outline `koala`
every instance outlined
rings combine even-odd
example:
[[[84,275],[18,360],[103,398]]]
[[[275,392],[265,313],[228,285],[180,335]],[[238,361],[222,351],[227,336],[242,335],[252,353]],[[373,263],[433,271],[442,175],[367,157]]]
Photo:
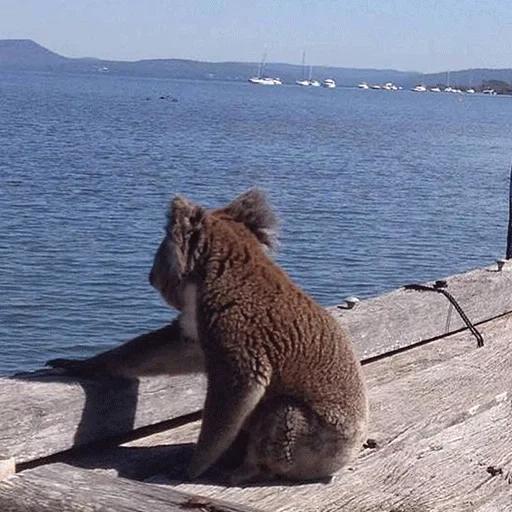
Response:
[[[234,484],[276,479],[303,481],[329,478],[356,456],[366,438],[368,419],[367,391],[361,367],[346,333],[337,321],[290,279],[267,252],[274,247],[277,218],[260,190],[250,189],[222,208],[207,210],[180,196],[171,201],[165,235],[156,253],[149,277],[150,283],[168,304],[180,312],[178,318],[168,326],[141,336],[119,347],[84,361],[52,360],[49,365],[87,374],[109,374],[128,377],[147,375],[204,372],[207,378],[207,390],[200,433],[188,470],[190,478],[197,478],[214,465],[243,434],[247,439],[243,462],[229,474],[230,481]]]

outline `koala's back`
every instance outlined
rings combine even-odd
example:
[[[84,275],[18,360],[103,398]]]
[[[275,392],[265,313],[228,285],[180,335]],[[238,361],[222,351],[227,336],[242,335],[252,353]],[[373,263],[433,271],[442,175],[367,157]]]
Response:
[[[304,403],[335,428],[347,429],[346,421],[363,422],[367,412],[366,394],[360,365],[342,328],[333,317],[290,280],[284,271],[268,257],[256,240],[237,225],[218,223],[211,238],[211,254],[204,281],[203,306],[211,315],[205,315],[205,339],[214,346],[204,348],[216,359],[227,353],[249,371],[258,372],[261,366],[270,365],[272,375],[268,387],[269,394],[290,396]]]

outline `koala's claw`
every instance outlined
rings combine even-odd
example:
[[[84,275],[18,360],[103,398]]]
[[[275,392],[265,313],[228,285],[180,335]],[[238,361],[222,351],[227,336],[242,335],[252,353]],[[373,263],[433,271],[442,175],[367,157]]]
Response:
[[[231,472],[228,478],[229,484],[233,486],[242,487],[246,484],[252,483],[256,481],[261,480],[262,475],[258,467],[254,466],[247,466],[245,465]]]
[[[54,368],[64,368],[64,369],[69,367],[72,366],[78,362],[78,360],[59,358],[55,358],[57,359],[53,359],[46,361],[45,365]]]
[[[55,369],[60,369],[64,370],[69,373],[77,375],[87,375],[91,374],[91,370],[89,366],[82,360],[74,359],[56,358],[58,359],[53,359],[46,362],[45,365]]]
[[[197,457],[193,457],[188,466],[186,472],[189,480],[192,481],[196,479],[202,475],[208,469],[209,465],[203,461],[198,459]]]

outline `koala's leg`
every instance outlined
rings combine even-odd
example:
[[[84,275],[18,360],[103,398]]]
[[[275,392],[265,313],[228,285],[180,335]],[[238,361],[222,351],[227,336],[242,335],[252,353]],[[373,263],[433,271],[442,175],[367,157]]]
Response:
[[[357,445],[361,436],[340,432],[327,425],[309,408],[286,397],[277,397],[263,403],[249,420],[247,427],[251,433],[244,463],[231,474],[230,481],[235,485],[252,482],[279,479],[302,481],[315,480],[327,480],[354,456],[361,447]]]
[[[175,375],[193,373],[203,373],[205,369],[203,352],[199,343],[182,335],[179,318],[165,327],[143,334],[115,348],[84,360],[62,359],[49,360],[46,364],[54,368],[64,369],[74,374],[86,376],[101,376],[108,375],[129,378],[162,374]]]
[[[200,433],[196,448],[188,469],[189,477],[193,479],[201,475],[217,461],[235,441],[246,421],[262,398],[265,392],[265,386],[256,382],[236,391],[230,389],[217,383],[213,386],[210,380],[208,387]]]

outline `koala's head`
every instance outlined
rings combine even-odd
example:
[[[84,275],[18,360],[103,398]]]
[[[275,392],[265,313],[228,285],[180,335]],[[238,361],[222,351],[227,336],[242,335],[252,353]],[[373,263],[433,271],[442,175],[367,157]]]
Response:
[[[165,235],[155,255],[153,264],[149,277],[150,283],[162,296],[167,303],[178,310],[182,310],[185,285],[200,275],[205,261],[207,248],[208,230],[213,228],[216,222],[234,222],[244,225],[247,236],[254,236],[263,245],[269,248],[274,247],[274,236],[277,224],[277,218],[267,202],[263,193],[257,189],[249,189],[225,207],[212,211],[208,211],[178,195],[171,201]],[[211,217],[215,222],[209,222]]]
[[[183,296],[184,286],[193,274],[202,251],[202,246],[204,242],[203,224],[206,212],[203,208],[194,204],[181,196],[177,196],[171,201],[165,235],[155,255],[153,265],[149,275],[150,284],[159,292],[167,303],[180,311],[183,306]]]

